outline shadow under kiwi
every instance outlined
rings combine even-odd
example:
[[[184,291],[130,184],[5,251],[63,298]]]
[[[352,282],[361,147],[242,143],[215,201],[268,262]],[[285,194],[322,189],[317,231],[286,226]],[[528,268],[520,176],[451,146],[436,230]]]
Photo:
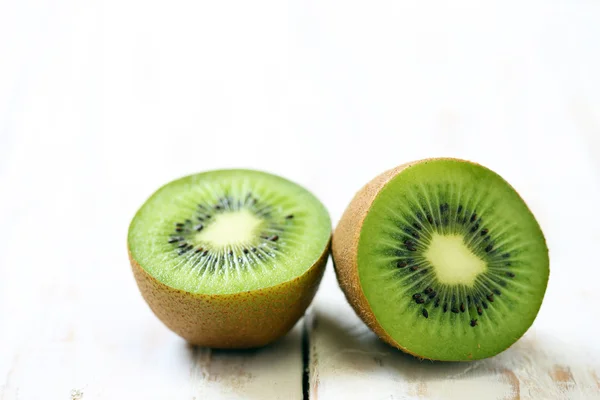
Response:
[[[302,379],[303,359],[301,350],[303,319],[301,319],[290,332],[271,344],[259,348],[243,349],[219,349],[196,346],[188,343],[184,344],[189,362],[191,379],[203,381],[195,386],[213,386],[217,392],[228,393],[235,392],[249,399],[261,399],[268,398],[268,392],[277,390],[282,392],[289,391],[291,395],[302,391]],[[277,379],[282,377],[282,373],[277,373],[285,370],[297,371],[297,385],[283,385]]]
[[[317,309],[314,313],[310,339],[319,341],[317,351],[327,352],[327,357],[322,357],[328,362],[336,362],[336,371],[375,370],[379,368],[390,370],[404,381],[418,382],[479,377],[489,375],[496,374],[498,369],[502,369],[507,357],[516,358],[531,359],[534,351],[532,344],[526,338],[499,355],[484,360],[464,361],[435,361],[418,358],[393,347],[378,338],[358,317],[354,317],[349,321],[329,312]]]

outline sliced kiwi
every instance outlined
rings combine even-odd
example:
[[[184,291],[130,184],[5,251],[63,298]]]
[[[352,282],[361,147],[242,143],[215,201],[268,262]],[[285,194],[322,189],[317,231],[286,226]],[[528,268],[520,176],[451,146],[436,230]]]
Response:
[[[151,196],[138,211],[130,225],[128,237],[128,249],[135,277],[142,294],[156,315],[171,329],[193,344],[221,348],[241,348],[262,346],[285,334],[301,316],[313,298],[323,273],[327,258],[331,233],[331,222],[325,207],[307,190],[283,178],[262,172],[247,170],[218,170],[188,176],[166,184]]]
[[[514,189],[497,174],[480,165],[458,159],[429,159],[403,165],[376,177],[357,194],[345,212],[333,236],[333,256],[338,280],[349,301],[359,315],[383,340],[413,355],[433,360],[473,360],[492,356],[507,348],[526,332],[533,322],[540,308],[549,276],[548,251],[542,231],[529,209]]]

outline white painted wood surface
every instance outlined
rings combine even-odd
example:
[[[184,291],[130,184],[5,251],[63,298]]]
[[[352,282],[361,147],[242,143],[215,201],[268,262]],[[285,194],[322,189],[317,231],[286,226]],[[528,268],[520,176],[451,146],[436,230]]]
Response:
[[[515,2],[425,2],[269,1],[184,2],[11,0],[0,3],[0,352],[0,399],[303,399],[302,327],[308,328],[310,399],[600,399],[600,274],[597,264],[600,184],[600,3],[591,1]],[[354,315],[337,286],[331,264],[306,321],[275,345],[255,351],[229,352],[191,348],[161,325],[139,296],[128,266],[125,245],[127,226],[136,209],[156,187],[178,176],[207,169],[238,166],[273,171],[305,185],[323,200],[336,223],[355,191],[379,172],[409,160],[440,154],[473,159],[499,172],[519,190],[543,225],[551,252],[551,275],[546,299],[534,326],[515,346],[495,358],[471,363],[435,363],[419,361],[381,344]]]

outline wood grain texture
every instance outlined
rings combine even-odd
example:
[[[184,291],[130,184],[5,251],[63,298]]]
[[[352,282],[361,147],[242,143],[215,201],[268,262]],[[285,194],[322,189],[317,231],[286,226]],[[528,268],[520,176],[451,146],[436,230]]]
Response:
[[[550,247],[551,273],[546,298],[533,328],[509,350],[492,359],[468,363],[433,363],[414,359],[378,341],[345,302],[330,264],[307,321],[311,399],[600,399],[600,319],[597,258],[600,191],[600,88],[599,27],[600,3],[565,1],[419,2],[275,1],[191,2],[24,0],[0,3],[0,371],[0,400],[70,399],[302,399],[302,325],[271,346],[255,351],[224,352],[190,347],[161,324],[139,296],[124,247],[128,224],[138,207],[159,186],[175,178],[208,169],[242,167],[271,171],[304,185],[322,200],[336,222],[357,190],[376,175],[404,162],[430,157],[451,156],[476,161],[503,175],[523,196],[541,224]]]

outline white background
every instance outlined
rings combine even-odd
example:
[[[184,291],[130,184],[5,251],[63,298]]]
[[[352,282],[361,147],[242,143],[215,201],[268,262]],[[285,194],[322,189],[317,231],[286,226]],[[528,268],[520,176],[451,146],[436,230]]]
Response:
[[[165,399],[302,399],[302,329],[309,335],[311,398],[331,399],[480,398],[600,398],[600,274],[598,266],[600,175],[600,2],[580,0],[472,2],[348,1],[134,1],[0,0],[0,399]],[[472,159],[497,171],[517,188],[539,220],[551,251],[551,275],[546,299],[534,326],[518,344],[494,359],[466,364],[421,363],[379,343],[350,310],[337,286],[331,264],[308,318],[281,342],[260,351],[232,353],[189,348],[153,316],[139,295],[128,264],[125,241],[128,224],[137,208],[160,185],[179,176],[215,168],[240,167],[272,171],[306,186],[325,203],[335,224],[354,193],[379,172],[410,160],[443,155]]]

